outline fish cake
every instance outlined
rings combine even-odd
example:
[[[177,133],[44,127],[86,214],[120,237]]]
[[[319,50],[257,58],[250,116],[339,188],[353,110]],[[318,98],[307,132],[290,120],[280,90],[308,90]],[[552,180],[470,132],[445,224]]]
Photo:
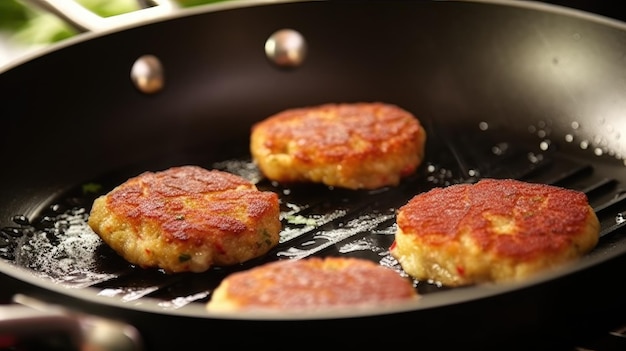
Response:
[[[368,260],[345,257],[312,257],[304,259],[280,260],[228,275],[213,292],[207,306],[208,311],[278,311],[282,312],[321,311],[331,308],[338,308],[366,306],[412,300],[420,298],[409,278],[401,276],[398,272]]]
[[[518,281],[541,271],[557,267],[576,259],[593,249],[599,240],[600,224],[584,193],[549,185],[529,183],[510,179],[485,179],[473,184],[460,184],[434,189],[416,196],[397,211],[397,231],[390,251],[407,273],[419,280],[430,280],[448,286],[457,286],[488,282]]]
[[[254,184],[239,176],[218,170],[208,170],[195,166],[179,166],[156,172],[146,172],[130,179],[94,201],[88,221],[89,226],[114,250],[132,264],[145,268],[160,268],[169,273],[184,272],[202,272],[213,266],[223,266],[237,264],[265,254],[278,243],[281,227],[278,194],[258,190]]]
[[[250,149],[254,160],[260,170],[268,179],[282,183],[309,182],[322,183],[329,186],[353,189],[372,189],[399,184],[402,178],[414,173],[424,158],[426,135],[425,130],[418,119],[412,114],[398,106],[376,102],[368,103],[356,103],[326,104],[317,106],[289,109],[281,112],[253,125],[250,140]]]

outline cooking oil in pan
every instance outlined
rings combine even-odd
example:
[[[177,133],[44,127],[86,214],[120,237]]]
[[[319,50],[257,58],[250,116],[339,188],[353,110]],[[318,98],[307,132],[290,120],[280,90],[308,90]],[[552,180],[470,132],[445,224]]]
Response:
[[[616,215],[615,220],[616,224],[621,224],[625,222],[626,222],[626,214],[625,216],[623,212],[621,212]]]
[[[109,279],[115,275],[98,270],[99,260],[98,256],[102,245],[100,238],[92,231],[86,223],[88,214],[85,208],[77,207],[54,214],[44,215],[35,225],[22,221],[20,227],[13,227],[15,238],[13,245],[7,245],[6,249],[12,249],[12,254],[8,250],[4,251],[5,256],[10,255],[13,262],[17,265],[31,269],[43,277],[60,284],[79,288],[91,285]],[[59,205],[51,208],[58,209]]]
[[[389,254],[388,249],[393,241],[395,232],[395,211],[415,195],[435,187],[473,181],[485,177],[526,179],[541,182],[562,182],[579,176],[574,171],[585,167],[575,167],[557,157],[559,151],[550,138],[549,125],[537,126],[534,130],[540,141],[532,147],[500,138],[498,131],[489,124],[485,123],[478,126],[480,133],[469,133],[463,131],[431,131],[428,141],[426,158],[416,173],[403,181],[399,186],[371,191],[351,191],[316,185],[298,185],[282,186],[264,179],[248,156],[207,163],[205,159],[197,165],[224,170],[241,176],[255,183],[259,189],[276,192],[280,197],[283,228],[279,245],[264,258],[237,267],[217,268],[201,274],[183,274],[172,277],[157,271],[146,271],[130,265],[108,248],[86,224],[89,209],[94,197],[133,174],[118,172],[116,177],[97,180],[90,184],[104,184],[96,195],[93,187],[75,189],[57,199],[56,203],[31,223],[23,216],[14,217],[15,226],[0,228],[0,258],[30,269],[44,277],[73,287],[94,286],[104,295],[126,301],[140,299],[146,296],[161,298],[169,308],[207,298],[212,290],[227,273],[268,261],[286,258],[297,259],[312,256],[345,255],[369,259],[402,272],[398,264]],[[415,282],[421,293],[440,292],[441,287],[431,282]],[[610,219],[616,227],[626,222],[621,214]]]
[[[416,194],[436,186],[443,186],[480,177],[482,171],[469,160],[459,167],[459,159],[450,158],[450,153],[445,144],[435,146],[441,150],[431,149],[431,158],[425,161],[416,174],[406,179],[400,186],[372,191],[353,191],[329,188],[321,185],[283,186],[265,180],[248,157],[227,159],[210,164],[205,167],[219,169],[244,177],[256,184],[259,189],[277,192],[281,197],[281,219],[284,225],[278,247],[269,255],[268,260],[286,258],[295,259],[318,255],[349,255],[363,257],[379,262],[390,262],[388,248],[393,240],[395,210]],[[104,244],[86,223],[91,204],[95,198],[117,183],[135,174],[125,174],[122,170],[110,179],[97,179],[85,184],[102,186],[79,186],[60,198],[32,223],[17,215],[15,227],[1,228],[0,257],[31,270],[45,278],[73,287],[93,286],[109,280],[118,279],[130,270],[142,271],[131,266]],[[127,290],[113,286],[101,289],[106,294]],[[134,287],[129,287],[124,296],[133,295]],[[152,292],[152,285],[138,290]],[[153,286],[160,286],[162,282],[155,282]]]
[[[395,213],[391,212],[383,214],[364,214],[349,220],[334,228],[327,229],[323,228],[315,232],[305,241],[296,246],[292,246],[283,251],[279,251],[276,255],[294,259],[300,259],[315,255],[320,252],[332,246],[338,246],[337,250],[342,253],[353,252],[363,250],[378,252],[383,249],[370,240],[362,238],[342,244],[346,239],[357,237],[363,233],[373,233],[381,223],[390,222],[395,219]]]

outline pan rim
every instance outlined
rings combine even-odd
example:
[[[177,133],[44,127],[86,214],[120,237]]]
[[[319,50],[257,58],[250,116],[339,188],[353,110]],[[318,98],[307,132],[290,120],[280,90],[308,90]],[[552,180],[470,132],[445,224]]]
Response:
[[[6,275],[35,287],[83,302],[125,310],[131,310],[166,315],[222,320],[262,321],[267,320],[281,321],[346,319],[370,317],[435,309],[473,302],[547,284],[559,279],[569,277],[626,253],[626,248],[619,250],[614,250],[601,256],[586,256],[577,261],[555,269],[539,273],[532,277],[516,282],[491,284],[487,283],[421,295],[417,300],[371,306],[365,306],[361,308],[332,308],[327,310],[290,312],[284,311],[267,311],[247,312],[237,311],[219,312],[206,310],[205,303],[194,302],[178,308],[166,308],[161,305],[164,301],[146,297],[142,298],[141,303],[137,304],[99,295],[97,289],[91,287],[83,288],[77,288],[67,287],[42,277],[37,276],[33,272],[4,260],[0,260],[0,274]]]
[[[19,55],[0,67],[0,79],[3,73],[24,65],[32,61],[52,53],[77,44],[116,33],[153,24],[207,13],[224,11],[257,6],[268,6],[286,4],[330,2],[323,0],[238,0],[212,3],[182,8],[167,14],[163,14],[143,19],[131,24],[125,24],[95,32],[85,32],[49,45],[39,46],[26,50],[23,54]],[[597,14],[560,5],[531,1],[487,0],[446,0],[445,3],[464,3],[487,4],[513,8],[529,9],[580,18],[584,20],[595,22],[622,30],[626,30],[626,23],[622,21]]]
[[[173,314],[181,316],[241,320],[298,320],[350,318],[423,310],[467,302],[515,291],[548,282],[554,279],[567,276],[623,254],[625,250],[615,250],[601,257],[584,257],[580,262],[554,272],[550,272],[518,283],[499,286],[482,286],[441,292],[424,296],[416,302],[404,303],[385,307],[373,306],[365,310],[333,311],[302,313],[296,315],[272,314],[222,313],[210,312],[191,306],[175,310],[166,310],[154,303],[135,305],[91,294],[91,288],[85,291],[69,289],[35,276],[26,270],[0,260],[0,272],[30,284],[50,290],[79,300],[126,309],[165,314]],[[273,1],[242,0],[241,2],[223,3],[219,6],[216,4],[187,9],[173,15],[96,33],[87,33],[49,47],[41,49],[11,63],[0,70],[0,78],[4,70],[9,70],[34,59],[69,46],[114,33],[147,24],[204,13],[254,5],[269,5],[273,3],[287,3],[304,2],[285,0]],[[530,2],[514,2],[503,0],[472,0],[460,2],[470,2],[496,4],[511,7],[544,10],[587,19],[600,22],[626,30],[626,24],[601,16],[559,6]]]

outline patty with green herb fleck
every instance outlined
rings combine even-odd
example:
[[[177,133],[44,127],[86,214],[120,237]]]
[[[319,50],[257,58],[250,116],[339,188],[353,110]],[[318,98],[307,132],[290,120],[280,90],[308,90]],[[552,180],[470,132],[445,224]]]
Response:
[[[208,170],[195,166],[179,166],[156,172],[145,172],[128,180],[94,201],[89,217],[88,224],[110,247],[129,262],[143,268],[159,268],[168,273],[185,272],[203,272],[213,266],[226,266],[241,263],[265,254],[278,243],[281,227],[278,194],[258,190],[254,184],[239,176],[218,170]]]

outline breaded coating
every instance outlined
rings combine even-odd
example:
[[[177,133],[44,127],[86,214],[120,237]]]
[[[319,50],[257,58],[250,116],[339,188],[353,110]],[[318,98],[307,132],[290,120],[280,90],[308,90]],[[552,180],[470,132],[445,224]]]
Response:
[[[413,300],[419,297],[410,279],[401,276],[398,272],[368,260],[344,257],[329,257],[325,258],[314,257],[306,259],[274,261],[245,271],[234,273],[226,277],[213,292],[206,308],[210,311],[261,311],[265,310],[285,312],[314,311],[345,307],[372,306],[388,303]]]
[[[254,160],[261,171],[268,179],[282,183],[309,182],[321,183],[331,186],[352,189],[372,189],[399,184],[402,178],[414,173],[424,158],[426,134],[419,120],[409,112],[397,106],[378,102],[368,103],[356,103],[326,104],[318,106],[290,109],[274,115],[252,126],[250,148]]]
[[[447,286],[457,286],[488,282],[518,281],[541,271],[557,267],[576,259],[592,250],[599,240],[600,224],[584,193],[555,186],[530,183],[509,179],[485,179],[473,184],[461,184],[434,189],[416,196],[397,211],[397,232],[390,250],[406,272],[419,280],[431,280]]]
[[[212,266],[223,266],[237,264],[265,254],[278,243],[281,227],[278,196],[274,193],[259,191],[254,184],[234,174],[216,170],[208,170],[195,166],[180,166],[157,172],[146,172],[128,180],[94,201],[88,221],[91,228],[114,250],[132,264],[145,268],[160,268],[169,273],[190,271],[195,272],[205,271]]]

